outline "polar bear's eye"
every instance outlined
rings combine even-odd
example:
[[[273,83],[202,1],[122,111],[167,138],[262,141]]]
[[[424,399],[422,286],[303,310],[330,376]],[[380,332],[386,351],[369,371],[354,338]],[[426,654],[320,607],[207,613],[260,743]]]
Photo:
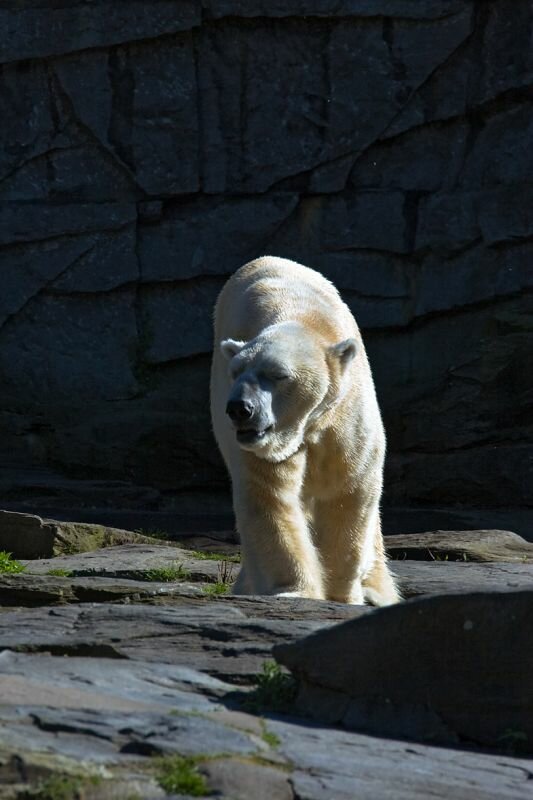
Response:
[[[291,376],[285,373],[277,373],[269,376],[273,381],[282,381],[287,379]]]

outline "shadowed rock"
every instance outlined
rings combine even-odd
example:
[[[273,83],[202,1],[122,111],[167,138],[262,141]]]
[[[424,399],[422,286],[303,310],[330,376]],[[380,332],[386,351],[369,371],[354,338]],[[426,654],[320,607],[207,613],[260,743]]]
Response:
[[[274,647],[274,656],[300,679],[299,708],[317,719],[376,734],[444,742],[470,741],[478,744],[533,752],[533,638],[528,635],[533,614],[533,591],[519,591],[506,593],[457,595],[429,598],[379,610],[369,615],[320,632],[294,643]]]
[[[228,499],[228,482],[210,430],[207,398],[213,301],[225,278],[243,262],[266,251],[305,262],[335,282],[363,330],[388,435],[387,503],[398,508],[471,510],[473,527],[503,526],[528,536],[531,476],[531,289],[532,123],[530,110],[532,9],[529,0],[325,0],[309,3],[298,0],[172,0],[58,3],[6,3],[1,7],[0,156],[1,243],[0,464],[19,467],[3,498],[28,510],[37,496],[27,476],[54,467],[68,473],[155,487],[149,507],[162,514],[175,509],[175,494]],[[39,487],[50,508],[77,508],[77,498],[59,484]],[[116,491],[99,509],[133,509]],[[507,515],[497,523],[490,510]]]

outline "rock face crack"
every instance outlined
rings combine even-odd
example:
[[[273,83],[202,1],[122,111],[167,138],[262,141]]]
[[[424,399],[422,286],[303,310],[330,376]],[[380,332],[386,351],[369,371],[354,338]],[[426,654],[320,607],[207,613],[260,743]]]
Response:
[[[65,733],[90,736],[110,741],[112,736],[96,730],[92,727],[85,727],[82,725],[70,724],[57,721],[52,722],[44,719],[37,714],[31,714],[30,716],[34,724],[38,726],[40,730],[52,733]]]
[[[129,63],[129,54],[125,48],[120,47],[110,50],[108,66],[111,89],[111,111],[108,132],[109,141],[120,158],[121,162],[127,166],[130,171],[134,174],[134,157],[131,142],[131,136],[132,118],[134,113],[133,98],[135,88],[133,75]]]
[[[130,164],[127,157],[130,153],[130,149],[121,145],[121,140],[117,138],[119,133],[122,135],[130,130],[129,128],[123,129],[126,124],[122,115],[123,103],[131,105],[131,87],[129,94],[127,80],[125,89],[121,89],[115,104],[115,94],[113,94],[113,106],[114,112],[110,122],[108,134],[111,147],[94,133],[91,127],[82,120],[76,112],[73,102],[68,92],[63,85],[60,77],[56,72],[52,78],[53,90],[65,107],[70,117],[106,155],[123,172],[139,194],[144,197],[145,193],[136,180],[135,173]],[[109,65],[109,77],[112,88],[117,86],[117,82],[123,77],[121,69],[123,58],[118,57],[117,52],[123,52],[121,48],[110,52],[108,59]]]
[[[25,299],[24,303],[15,311],[8,315],[0,324],[0,335],[5,328],[16,320],[30,305],[37,298],[53,288],[54,284],[81,262],[86,255],[93,251],[95,245],[90,245],[70,263],[63,267],[61,271],[49,280],[29,297]]]

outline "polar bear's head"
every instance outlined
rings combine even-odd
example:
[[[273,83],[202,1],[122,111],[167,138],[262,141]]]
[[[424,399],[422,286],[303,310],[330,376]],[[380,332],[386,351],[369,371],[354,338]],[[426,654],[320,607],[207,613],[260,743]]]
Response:
[[[230,390],[227,399],[226,412],[234,428],[236,437],[241,448],[255,452],[260,457],[273,461],[282,461],[296,452],[303,443],[308,426],[343,395],[343,375],[356,352],[355,339],[347,339],[332,346],[325,345],[302,324],[293,322],[284,322],[266,328],[255,338],[247,342],[230,339],[222,341],[220,345],[222,353],[229,362]]]

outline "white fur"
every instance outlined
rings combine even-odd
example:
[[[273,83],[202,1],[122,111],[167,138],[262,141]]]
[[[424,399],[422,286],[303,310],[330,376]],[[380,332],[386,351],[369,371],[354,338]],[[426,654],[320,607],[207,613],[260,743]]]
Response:
[[[365,598],[382,606],[400,599],[386,564],[379,518],[385,440],[383,427],[364,346],[355,320],[331,283],[317,272],[285,259],[265,257],[243,266],[227,283],[218,299],[215,316],[215,346],[211,379],[211,408],[215,436],[232,478],[235,514],[243,552],[243,567],[235,588],[235,592],[324,598],[362,604]],[[253,391],[267,432],[259,441],[240,445],[225,410],[227,399],[239,380]],[[269,377],[281,370],[285,377],[280,382]]]

